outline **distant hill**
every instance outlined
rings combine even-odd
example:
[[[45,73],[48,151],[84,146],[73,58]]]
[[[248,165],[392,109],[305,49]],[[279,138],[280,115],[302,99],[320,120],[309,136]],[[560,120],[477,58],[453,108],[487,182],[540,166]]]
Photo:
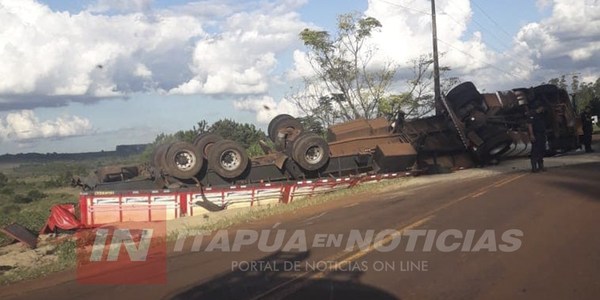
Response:
[[[10,154],[0,155],[0,163],[13,163],[36,162],[44,162],[66,160],[64,161],[73,160],[80,160],[104,158],[111,158],[125,157],[137,154],[141,154],[150,144],[137,144],[133,145],[117,145],[115,151],[85,152],[87,153],[30,153]]]

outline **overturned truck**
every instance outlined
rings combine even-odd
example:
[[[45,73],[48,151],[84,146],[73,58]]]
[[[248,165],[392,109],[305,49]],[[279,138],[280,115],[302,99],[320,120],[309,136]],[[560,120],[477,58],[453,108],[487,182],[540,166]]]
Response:
[[[152,161],[142,166],[110,167],[98,169],[92,178],[78,179],[77,184],[87,189],[112,189],[177,187],[194,185],[199,186],[214,186],[329,177],[339,177],[354,174],[435,170],[440,167],[447,168],[464,168],[496,163],[503,157],[528,154],[530,142],[527,128],[528,112],[539,106],[545,106],[548,141],[547,150],[548,154],[568,151],[579,147],[577,119],[567,92],[552,85],[543,85],[531,88],[521,88],[493,93],[480,93],[472,82],[465,82],[453,88],[437,105],[436,115],[412,120],[399,119],[390,121],[384,118],[354,120],[329,127],[326,138],[305,130],[300,122],[290,115],[278,115],[268,125],[268,136],[272,143],[260,142],[265,155],[250,159],[244,148],[234,141],[225,139],[212,133],[199,134],[192,143],[178,142],[158,146],[153,153]]]
[[[457,117],[457,127],[462,129],[467,141],[467,147],[474,155],[478,162],[485,163],[495,158],[513,155],[521,155],[527,152],[527,148],[530,143],[527,126],[530,113],[539,106],[543,106],[546,112],[545,116],[546,130],[548,138],[547,153],[552,154],[569,151],[579,147],[578,134],[578,122],[570,98],[566,91],[553,85],[543,85],[527,89],[523,88],[497,92],[480,94],[471,82],[466,82],[452,89],[446,97],[448,104]]]
[[[361,119],[329,127],[326,138],[311,132],[305,131],[302,125],[296,118],[286,114],[275,117],[269,124],[268,135],[272,143],[260,142],[265,155],[249,158],[243,147],[234,141],[225,139],[212,133],[204,133],[197,136],[193,143],[177,142],[158,146],[155,150],[151,162],[143,166],[109,167],[98,169],[93,179],[78,180],[84,188],[97,190],[110,189],[176,187],[189,185],[212,186],[243,184],[342,176],[367,173],[410,171],[415,165],[417,154],[408,137],[401,132],[396,132],[385,118],[370,120]]]

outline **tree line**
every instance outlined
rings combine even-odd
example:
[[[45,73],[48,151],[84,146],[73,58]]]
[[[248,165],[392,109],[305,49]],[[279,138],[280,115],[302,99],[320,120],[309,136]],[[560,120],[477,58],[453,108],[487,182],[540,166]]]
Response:
[[[311,116],[325,126],[360,118],[372,119],[378,117],[385,117],[392,121],[401,109],[408,118],[418,118],[432,113],[435,108],[433,89],[433,54],[426,54],[412,60],[412,78],[406,81],[404,87],[397,86],[398,80],[399,65],[389,60],[383,62],[374,60],[378,49],[370,44],[369,40],[373,34],[382,27],[380,21],[372,17],[364,17],[357,12],[338,15],[336,33],[305,28],[298,36],[307,48],[307,58],[315,75],[303,77],[304,85],[299,91],[292,91],[288,96],[303,114]],[[451,69],[447,66],[440,66],[442,91],[447,91],[461,80],[456,77],[446,76]]]
[[[568,91],[572,98],[574,106],[579,113],[588,106],[592,107],[593,114],[597,115],[600,114],[600,76],[594,82],[585,82],[581,81],[579,75],[573,73],[570,77],[567,75],[562,75],[559,77],[553,78],[548,81],[549,84],[553,84]]]

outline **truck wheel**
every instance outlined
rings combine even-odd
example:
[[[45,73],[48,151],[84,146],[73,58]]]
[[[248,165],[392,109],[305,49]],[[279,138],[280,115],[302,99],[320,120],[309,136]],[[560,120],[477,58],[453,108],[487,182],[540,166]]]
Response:
[[[221,136],[213,133],[202,133],[197,135],[193,142],[194,145],[198,150],[201,154],[201,155],[204,159],[208,159],[208,153],[210,152],[210,148],[217,142],[224,139]]]
[[[203,164],[203,160],[197,148],[191,144],[186,142],[176,142],[171,144],[167,151],[165,161],[165,167],[168,174],[175,177],[183,179],[188,179],[197,175],[201,169]]]
[[[483,101],[482,95],[478,91],[474,84],[471,82],[464,82],[450,90],[446,96],[450,106],[455,110],[461,119],[465,117],[469,112],[458,113],[460,109],[467,104],[473,102],[475,107],[480,107]]]
[[[503,154],[508,151],[513,143],[513,139],[504,131],[500,130],[494,130],[491,134],[483,135],[484,143],[477,149],[476,154],[478,158],[481,163],[486,163],[494,159],[499,158]]]
[[[154,151],[153,153],[152,164],[157,171],[166,169],[165,168],[165,163],[166,153],[169,147],[169,144],[162,144],[158,146],[157,146]]]
[[[319,169],[326,165],[330,157],[330,152],[328,143],[320,136],[314,133],[307,132],[300,135],[294,142],[292,148],[292,158],[300,167],[308,171],[314,171]]]
[[[208,158],[209,167],[222,177],[228,179],[233,179],[243,174],[247,167],[249,162],[249,158],[244,148],[234,141],[228,140],[222,140],[217,142],[211,147]]]
[[[276,144],[280,144],[282,142],[278,136],[280,130],[288,128],[294,131],[293,135],[286,138],[289,140],[294,140],[298,135],[304,131],[302,124],[295,118],[289,115],[285,114],[281,114],[272,119],[268,126],[268,134],[270,139]]]

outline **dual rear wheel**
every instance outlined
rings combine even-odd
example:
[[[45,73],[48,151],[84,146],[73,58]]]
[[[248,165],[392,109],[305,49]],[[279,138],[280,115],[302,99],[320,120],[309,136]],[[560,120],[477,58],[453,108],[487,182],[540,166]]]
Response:
[[[321,169],[328,163],[330,156],[330,152],[328,144],[323,137],[311,132],[306,132],[298,119],[286,114],[282,114],[275,117],[269,124],[268,128],[269,138],[274,142],[276,149],[285,152],[297,164],[303,169],[307,171],[315,171]]]
[[[218,135],[210,133],[203,133],[196,137],[193,144],[185,142],[177,142],[160,145],[154,150],[152,163],[155,168],[165,174],[181,179],[190,179],[199,175],[205,164],[220,176],[227,179],[234,179],[242,175],[246,170],[249,164],[249,159],[248,155],[243,147],[234,141],[224,139]]]
[[[189,179],[195,176],[202,168],[203,164],[203,160],[198,149],[191,144],[186,142],[173,142],[175,143],[159,145],[155,150],[153,154],[153,164],[155,168],[174,177],[184,179]]]
[[[178,142],[160,145],[154,150],[152,162],[155,168],[171,176],[182,179],[189,179],[202,174],[199,174],[205,165],[220,176],[226,179],[233,179],[238,178],[244,174],[250,165],[250,159],[245,149],[235,141],[224,139],[220,136],[212,133],[202,133],[197,136],[192,143]],[[275,144],[277,149],[286,153],[298,166],[307,171],[315,171],[321,169],[329,162],[330,152],[328,144],[323,137],[311,132],[305,132],[301,122],[289,115],[279,115],[272,120],[268,127],[269,137]]]
[[[202,133],[197,136],[194,141],[194,144],[201,153],[204,160],[212,170],[220,176],[226,179],[234,179],[242,175],[246,170],[249,164],[249,157],[245,149],[235,141],[224,139],[219,135],[212,133]]]

